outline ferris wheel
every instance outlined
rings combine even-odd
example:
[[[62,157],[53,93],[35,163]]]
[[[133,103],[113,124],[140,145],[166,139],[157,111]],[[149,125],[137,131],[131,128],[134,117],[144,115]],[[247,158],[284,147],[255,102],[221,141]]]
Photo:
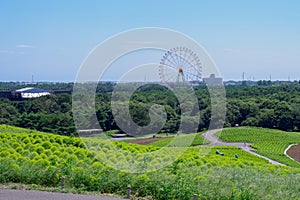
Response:
[[[201,64],[197,54],[188,48],[184,47],[177,47],[173,48],[166,52],[161,60],[159,68],[159,74],[162,82],[169,84],[197,84],[201,81],[202,69]]]

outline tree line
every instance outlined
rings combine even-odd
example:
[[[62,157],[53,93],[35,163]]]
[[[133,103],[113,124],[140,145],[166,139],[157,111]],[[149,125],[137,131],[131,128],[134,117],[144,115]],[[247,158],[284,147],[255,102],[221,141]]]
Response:
[[[274,128],[289,131],[299,131],[300,127],[300,88],[299,84],[289,84],[269,85],[260,84],[248,86],[245,83],[240,85],[226,85],[226,112],[225,127],[238,126],[253,126],[269,128]],[[72,95],[66,94],[52,95],[29,100],[19,101],[11,101],[7,99],[0,99],[0,124],[6,124],[65,135],[76,134],[76,129],[73,118],[72,101]],[[161,132],[174,133],[179,130],[181,115],[181,108],[177,98],[168,88],[159,85],[149,84],[138,88],[129,99],[129,111],[133,122],[140,126],[145,126],[150,123],[149,108],[154,109],[154,112],[160,112],[159,108],[152,106],[158,104],[164,108],[166,115],[166,122],[163,126]],[[95,97],[95,105],[89,105],[95,107],[97,120],[91,120],[91,113],[79,107],[78,112],[86,113],[84,118],[80,122],[80,127],[93,128],[99,124],[104,131],[113,130],[120,130],[112,114],[111,103],[113,84],[110,83],[97,88],[97,93]],[[201,85],[194,88],[197,99],[198,99],[199,115],[196,119],[199,124],[197,131],[201,131],[209,128],[211,108],[209,91],[205,85]],[[80,99],[80,102],[85,102],[86,95],[74,94],[74,99]],[[117,105],[122,108],[122,101]]]

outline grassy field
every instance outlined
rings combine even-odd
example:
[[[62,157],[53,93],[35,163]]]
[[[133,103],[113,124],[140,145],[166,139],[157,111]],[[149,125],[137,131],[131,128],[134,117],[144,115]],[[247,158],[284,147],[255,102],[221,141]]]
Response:
[[[193,134],[188,134],[176,136],[175,134],[171,135],[171,134],[167,136],[163,135],[164,136],[158,135],[156,138],[152,139],[152,137],[146,138],[134,139],[126,140],[123,142],[129,143],[142,144],[146,144],[152,146],[159,147],[163,147],[170,146],[168,147],[177,146],[186,146],[187,143],[189,143],[189,146],[194,146],[206,144],[209,144],[209,142],[207,141],[202,137],[201,136],[202,133],[197,133]],[[174,140],[175,136],[177,139],[179,141],[174,144],[170,143]]]
[[[164,145],[146,145],[128,144],[124,142],[116,142],[106,141],[94,138],[76,138],[61,136],[1,125],[0,130],[0,183],[13,183],[34,184],[50,187],[59,188],[62,176],[66,176],[66,189],[78,191],[97,191],[103,193],[110,193],[125,195],[127,186],[130,185],[135,196],[150,196],[155,199],[191,199],[193,194],[198,194],[199,199],[299,199],[300,193],[300,167],[284,167],[272,165],[265,160],[243,151],[235,147],[216,147],[198,146],[190,147],[173,162],[174,156],[180,147],[164,148],[175,153],[173,154],[160,154],[156,157],[150,153],[159,152]],[[129,173],[130,167],[133,163],[140,168],[142,173]],[[160,169],[159,167],[161,163],[168,160],[172,161],[170,165]],[[224,155],[216,154],[216,150],[225,154]],[[153,171],[142,172],[146,168]],[[238,158],[234,158],[237,153]]]
[[[201,135],[203,133],[194,133],[196,134],[192,134],[180,136],[175,136],[178,137],[179,137],[182,142],[182,145],[184,145],[187,138],[188,137],[194,137],[193,141],[191,142],[190,146],[195,146],[199,145],[208,144],[209,142],[205,140],[204,139]],[[165,140],[162,140],[149,144],[150,145],[159,147],[163,147],[168,146],[168,145],[173,139],[174,138],[169,138]],[[180,144],[179,145],[180,147]]]
[[[300,144],[300,133],[292,132],[286,132],[278,130],[258,128],[248,127],[240,127],[238,128],[232,128],[224,129],[221,133],[217,133],[220,139],[227,142],[247,142],[252,143],[252,147],[256,149],[255,151],[260,154],[282,163],[289,165],[289,166],[300,167],[300,164],[297,162],[292,160],[285,155],[284,154],[284,150],[291,144]]]

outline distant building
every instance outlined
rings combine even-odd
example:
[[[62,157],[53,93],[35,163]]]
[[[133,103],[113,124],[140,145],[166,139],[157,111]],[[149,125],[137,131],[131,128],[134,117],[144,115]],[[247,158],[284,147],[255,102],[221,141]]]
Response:
[[[199,86],[200,82],[201,81],[195,80],[191,81],[188,82],[193,86]]]
[[[14,96],[17,96],[23,99],[37,98],[38,97],[50,95],[50,92],[46,90],[42,89],[27,87],[28,88],[24,88],[16,90],[12,92]]]
[[[216,85],[223,84],[223,79],[219,77],[217,77],[216,79],[215,74],[211,74],[209,78],[203,78],[203,80],[206,84],[211,85]]]

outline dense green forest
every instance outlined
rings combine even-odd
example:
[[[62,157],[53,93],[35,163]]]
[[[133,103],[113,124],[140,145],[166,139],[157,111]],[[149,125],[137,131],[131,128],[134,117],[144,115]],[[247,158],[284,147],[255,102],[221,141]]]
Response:
[[[300,86],[298,82],[294,82],[290,84],[275,84],[265,81],[261,81],[256,84],[248,85],[244,83],[237,85],[226,85],[227,109],[225,127],[240,125],[238,126],[253,126],[278,129],[290,131],[299,131],[300,127]],[[76,134],[76,128],[73,120],[72,107],[72,95],[66,94],[61,94],[57,95],[51,95],[29,100],[15,101],[0,98],[0,124],[5,124],[65,135]],[[165,87],[158,85],[150,84],[139,88],[131,97],[129,106],[131,115],[134,122],[141,126],[145,126],[150,123],[150,118],[148,114],[150,107],[154,104],[158,104],[164,106],[167,114],[167,120],[161,132],[175,133],[179,127],[181,110],[178,101],[173,93]],[[108,83],[98,86],[97,91],[95,108],[98,122],[94,122],[87,117],[82,122],[82,127],[90,128],[95,127],[95,123],[99,123],[104,130],[115,130],[119,129],[114,120],[111,108],[111,92],[113,88],[113,83]],[[194,88],[197,96],[200,110],[199,123],[198,132],[207,129],[209,125],[211,109],[209,92],[205,85],[201,85]],[[51,84],[35,85],[35,87],[50,89],[71,89],[71,83],[66,84]],[[78,94],[78,98],[83,102],[85,97]],[[0,84],[2,89],[7,85]],[[14,88],[13,85],[9,88]]]

